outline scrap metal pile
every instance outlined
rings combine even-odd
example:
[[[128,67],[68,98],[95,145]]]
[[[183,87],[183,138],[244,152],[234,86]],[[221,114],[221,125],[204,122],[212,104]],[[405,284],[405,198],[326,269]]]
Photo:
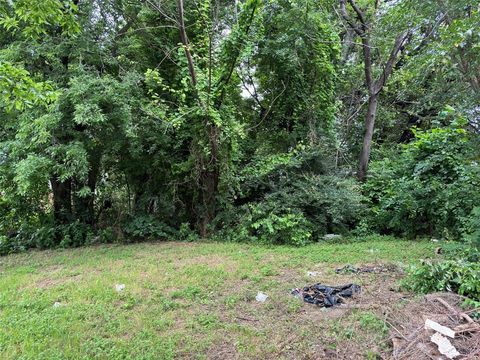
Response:
[[[331,307],[339,304],[344,303],[344,299],[352,296],[360,292],[361,290],[360,286],[355,284],[350,284],[339,286],[329,286],[319,283],[313,285],[302,288],[304,289],[297,288],[292,290],[292,294],[304,300],[303,301],[323,307]]]

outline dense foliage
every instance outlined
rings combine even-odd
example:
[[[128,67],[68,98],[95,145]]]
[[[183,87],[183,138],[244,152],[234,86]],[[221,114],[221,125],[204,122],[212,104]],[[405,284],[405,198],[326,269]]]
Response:
[[[415,139],[403,146],[400,153],[372,164],[371,179],[365,186],[365,190],[369,194],[373,216],[372,224],[380,230],[406,236],[430,235],[456,239],[460,238],[475,206],[480,203],[480,169],[477,163],[480,154],[478,140],[464,128],[466,122],[462,119],[456,119],[450,125],[437,126],[425,131],[413,129]]]
[[[36,247],[77,246],[90,243],[178,238],[192,241],[206,236],[223,240],[300,245],[324,239],[325,234],[382,233],[412,237],[426,236],[478,242],[480,194],[479,98],[480,90],[479,22],[480,10],[476,1],[387,1],[353,0],[135,1],[109,0],[0,1],[0,254]]]
[[[424,261],[418,265],[412,266],[409,270],[408,276],[404,279],[403,284],[405,288],[422,293],[442,291],[454,292],[467,297],[467,304],[471,305],[477,309],[480,304],[480,248],[473,246],[468,246],[470,247],[457,249],[447,254],[447,260],[439,261]]]

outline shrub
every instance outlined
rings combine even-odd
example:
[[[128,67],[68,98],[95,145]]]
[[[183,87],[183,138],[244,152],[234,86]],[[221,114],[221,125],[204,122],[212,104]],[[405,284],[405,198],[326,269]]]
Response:
[[[174,230],[164,223],[160,221],[151,215],[137,215],[134,217],[124,225],[123,229],[128,238],[135,241],[142,240],[152,240],[165,239],[170,237],[174,232]]]
[[[354,179],[336,175],[336,169],[327,161],[332,157],[326,154],[326,150],[316,146],[310,147],[300,144],[286,153],[277,153],[265,155],[257,154],[240,171],[237,177],[238,181],[233,197],[233,204],[218,216],[215,222],[216,229],[223,229],[217,237],[233,241],[258,241],[263,243],[278,244],[304,245],[309,242],[318,240],[328,233],[347,233],[355,227],[364,214],[363,198],[361,188]]]
[[[15,237],[11,237],[3,235],[0,235],[0,256],[5,255],[16,252],[20,252],[26,250],[26,248],[24,244],[20,241],[20,243]]]
[[[258,241],[263,243],[276,244],[304,245],[309,242],[318,240],[328,233],[346,233],[353,229],[359,221],[363,213],[362,197],[358,186],[354,180],[337,177],[311,174],[292,174],[288,177],[277,179],[269,184],[270,191],[263,193],[262,197],[233,208],[222,213],[217,219],[217,224],[224,229],[219,236],[223,239],[238,241]]]
[[[469,303],[476,307],[480,307],[480,249],[470,245],[461,245],[452,243],[445,247],[445,259],[437,261],[424,261],[417,265],[412,266],[408,271],[406,278],[403,281],[403,286],[407,289],[417,292],[424,293],[439,291],[445,291],[454,292],[469,298]]]
[[[364,191],[368,195],[371,211],[371,223],[379,232],[387,232],[405,236],[431,235],[455,238],[459,238],[466,225],[467,220],[474,206],[480,203],[480,171],[475,159],[478,151],[469,133],[463,129],[464,123],[461,119],[445,127],[434,128],[427,131],[415,131],[416,137],[414,141],[404,146],[401,152],[394,158],[388,158],[371,163],[370,177],[364,187]]]
[[[182,223],[178,231],[177,236],[178,239],[183,241],[192,242],[198,240],[200,238],[198,233],[194,231],[189,223]]]
[[[480,206],[473,209],[471,214],[467,222],[467,226],[465,230],[466,234],[465,238],[470,245],[480,251]]]
[[[84,245],[92,242],[94,233],[91,227],[78,221],[68,224],[55,226],[49,223],[41,224],[30,224],[26,223],[21,225],[16,232],[12,232],[10,236],[2,236],[0,239],[0,255],[23,251],[33,248],[42,249],[60,247],[74,247]]]
[[[312,226],[301,213],[288,213],[281,215],[270,213],[271,214],[266,214],[257,221],[251,224],[251,228],[255,230],[255,234],[262,243],[282,244],[282,243],[299,246],[305,245],[311,241],[312,234],[311,230]]]

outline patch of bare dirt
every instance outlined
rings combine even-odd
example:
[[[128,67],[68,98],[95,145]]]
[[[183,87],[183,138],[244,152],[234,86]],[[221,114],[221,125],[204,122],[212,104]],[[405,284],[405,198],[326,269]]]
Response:
[[[229,341],[220,341],[211,345],[206,354],[208,359],[213,360],[236,359],[240,359],[235,345]]]
[[[222,322],[240,324],[247,328],[269,334],[268,343],[276,348],[275,352],[265,349],[265,344],[259,343],[262,359],[363,359],[369,350],[379,358],[388,359],[391,349],[386,338],[381,342],[373,336],[364,335],[352,315],[357,311],[373,313],[382,320],[394,306],[407,298],[406,294],[394,291],[396,282],[401,275],[397,272],[340,275],[335,273],[333,268],[324,268],[313,277],[309,276],[304,270],[284,269],[277,275],[271,278],[279,283],[273,288],[264,292],[270,296],[266,303],[261,303],[254,300],[242,301],[231,311],[221,306],[216,309]],[[296,311],[289,308],[296,300],[288,291],[295,287],[300,287],[318,282],[329,285],[337,285],[349,283],[356,283],[362,285],[362,292],[347,300],[344,305],[327,309],[305,303],[297,303],[301,307]],[[222,349],[221,345],[216,344],[210,351],[208,358],[221,358],[212,356],[216,351],[223,354],[222,359],[236,359],[243,356],[233,351],[231,344],[225,344],[226,349]],[[251,283],[240,282],[233,287],[238,295],[247,290],[254,295],[255,290]],[[345,335],[350,330],[352,335]],[[340,323],[340,328],[334,328]]]
[[[30,286],[28,287],[33,287],[35,288],[45,290],[43,289],[48,289],[65,284],[75,282],[79,280],[82,276],[80,274],[76,274],[74,275],[70,275],[59,277],[49,277],[41,279],[35,282]]]
[[[348,314],[354,309],[378,311],[383,314],[396,304],[410,297],[410,295],[397,291],[397,283],[402,275],[401,271],[391,268],[388,272],[374,273],[342,274],[321,275],[313,277],[309,284],[313,284],[319,282],[326,285],[341,285],[350,283],[354,283],[361,286],[361,292],[346,300],[344,304],[318,312],[319,308],[315,306],[310,306],[306,307],[306,316],[310,317],[313,316],[323,319],[328,318],[337,318],[343,315]]]

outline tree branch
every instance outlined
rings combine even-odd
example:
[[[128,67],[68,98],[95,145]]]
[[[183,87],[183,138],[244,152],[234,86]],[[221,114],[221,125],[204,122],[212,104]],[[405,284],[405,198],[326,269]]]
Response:
[[[363,27],[365,31],[367,27],[367,24],[364,13],[363,13],[354,0],[348,0],[348,1],[355,12]]]
[[[193,86],[196,86],[197,83],[196,74],[193,61],[189,47],[188,39],[186,34],[184,21],[183,0],[177,0],[178,13],[179,19],[179,30],[181,39],[184,49],[185,54],[188,62],[188,66]]]
[[[340,9],[341,15],[343,18],[348,24],[359,36],[363,36],[364,32],[361,28],[357,27],[356,25],[351,19],[348,15],[348,13],[346,9],[346,5],[345,0],[340,0]]]
[[[363,36],[362,39],[363,50],[364,58],[364,69],[367,87],[368,89],[369,95],[372,95],[375,91],[373,76],[372,72],[372,62],[371,49],[369,40],[368,36]]]
[[[394,45],[380,77],[375,83],[374,90],[377,95],[386,83],[389,77],[392,72],[394,65],[400,52],[405,45],[408,41],[410,37],[410,31],[407,30],[398,35],[395,40]]]
[[[216,87],[220,92],[215,104],[217,109],[221,107],[225,93],[225,88],[229,83],[236,66],[238,58],[241,54],[241,44],[236,44],[235,48],[231,55],[227,57],[228,61],[224,68],[226,71],[222,74],[217,82]],[[259,2],[254,0],[250,9],[250,13],[247,13],[247,19],[245,19],[245,23],[242,23],[242,18],[243,14],[240,15],[240,19],[238,24],[239,28],[243,33],[239,35],[238,41],[242,41],[244,36],[248,35],[251,25],[252,25]],[[234,30],[230,36],[234,36],[235,32]]]

